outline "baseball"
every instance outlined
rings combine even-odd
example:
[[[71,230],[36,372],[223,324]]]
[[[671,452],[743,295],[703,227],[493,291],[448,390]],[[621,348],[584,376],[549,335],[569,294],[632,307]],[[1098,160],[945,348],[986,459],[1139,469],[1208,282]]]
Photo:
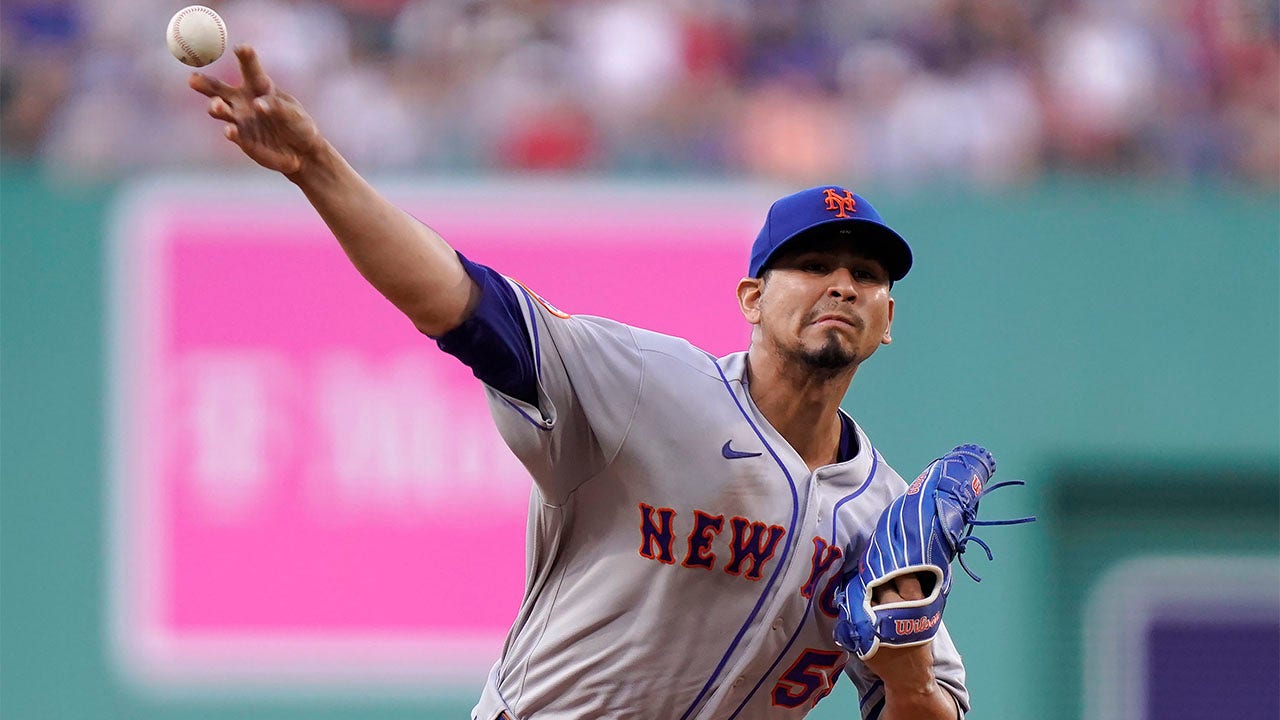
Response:
[[[213,10],[205,6],[193,5],[178,11],[169,22],[166,34],[167,45],[171,53],[184,64],[195,67],[205,66],[219,58],[227,47],[227,33],[225,24],[220,16]]]

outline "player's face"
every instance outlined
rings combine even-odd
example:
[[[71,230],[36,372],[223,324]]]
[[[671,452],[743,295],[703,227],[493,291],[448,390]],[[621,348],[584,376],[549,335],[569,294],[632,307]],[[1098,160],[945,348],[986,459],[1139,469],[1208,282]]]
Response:
[[[746,279],[739,285],[739,296],[744,314],[756,327],[753,343],[760,342],[765,350],[777,353],[784,360],[801,364],[816,372],[835,373],[853,367],[870,357],[879,345],[889,343],[894,302],[890,295],[890,280],[887,272],[879,261],[851,247],[848,239],[819,239],[800,243],[771,262],[765,278],[758,280]]]

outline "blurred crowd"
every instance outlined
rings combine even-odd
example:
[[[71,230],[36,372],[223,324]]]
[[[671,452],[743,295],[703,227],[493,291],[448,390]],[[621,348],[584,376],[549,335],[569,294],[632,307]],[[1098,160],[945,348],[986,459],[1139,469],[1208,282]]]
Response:
[[[233,43],[254,43],[276,82],[306,104],[332,142],[363,172],[570,171],[756,177],[794,181],[839,179],[888,185],[946,182],[1004,186],[1058,170],[1185,178],[1219,178],[1280,186],[1280,5],[1271,0],[204,0],[224,17]],[[65,174],[111,178],[145,169],[236,166],[245,162],[204,113],[205,100],[186,87],[187,69],[167,53],[163,36],[166,21],[188,0],[6,0],[0,8],[0,148],[5,159],[30,158]],[[239,76],[230,52],[207,70],[231,82]]]

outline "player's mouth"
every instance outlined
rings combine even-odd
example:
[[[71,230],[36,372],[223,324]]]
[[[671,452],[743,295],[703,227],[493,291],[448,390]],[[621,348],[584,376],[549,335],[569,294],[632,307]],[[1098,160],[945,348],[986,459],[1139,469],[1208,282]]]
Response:
[[[822,327],[827,326],[848,326],[856,328],[861,328],[861,323],[858,318],[837,314],[825,314],[818,317],[812,324]]]

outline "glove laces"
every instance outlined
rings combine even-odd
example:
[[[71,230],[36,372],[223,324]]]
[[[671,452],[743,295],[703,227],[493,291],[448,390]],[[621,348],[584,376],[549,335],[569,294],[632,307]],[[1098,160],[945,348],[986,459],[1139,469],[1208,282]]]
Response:
[[[964,553],[970,540],[980,546],[985,552],[989,561],[993,560],[993,554],[987,543],[973,534],[974,526],[989,526],[1023,524],[1036,521],[1036,516],[1028,516],[1014,519],[998,520],[977,520],[978,500],[995,490],[1004,487],[1016,485],[1025,485],[1025,481],[1017,480],[1011,480],[987,486],[977,497],[971,507],[966,504],[962,506],[962,516],[966,524],[965,533],[956,543],[956,552],[960,565],[975,582],[981,582],[981,578],[969,568],[964,559]]]

